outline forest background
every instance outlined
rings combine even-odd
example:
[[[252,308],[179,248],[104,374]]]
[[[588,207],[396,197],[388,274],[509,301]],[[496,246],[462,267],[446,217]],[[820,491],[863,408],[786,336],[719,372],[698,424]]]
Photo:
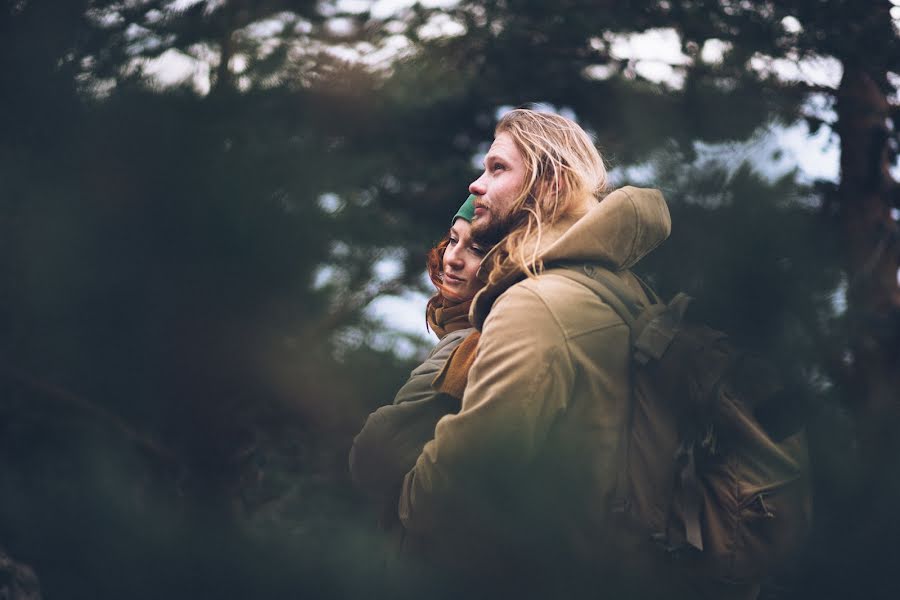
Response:
[[[26,593],[29,567],[47,598],[361,597],[381,563],[373,514],[347,481],[348,445],[370,411],[388,402],[424,350],[424,253],[442,234],[474,175],[499,113],[529,101],[574,118],[591,131],[613,170],[615,183],[660,187],[671,205],[673,237],[639,268],[666,297],[682,289],[695,297],[704,318],[777,361],[802,391],[797,403],[810,437],[815,498],[815,526],[803,554],[765,585],[766,598],[898,598],[900,470],[900,260],[898,162],[900,111],[900,9],[887,0],[434,1],[427,3],[347,0],[7,0],[0,12],[0,562],[3,589]],[[839,165],[825,178],[791,165],[786,132],[839,155]],[[419,321],[421,334],[396,325]]]

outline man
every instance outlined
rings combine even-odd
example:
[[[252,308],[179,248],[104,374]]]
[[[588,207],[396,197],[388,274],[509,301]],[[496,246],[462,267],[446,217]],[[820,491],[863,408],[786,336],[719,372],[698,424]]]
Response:
[[[469,186],[477,198],[472,231],[477,242],[495,246],[481,264],[487,284],[474,300],[470,320],[483,332],[459,413],[444,417],[404,482],[398,510],[405,528],[444,543],[448,562],[456,561],[486,595],[560,597],[585,593],[599,598],[597,584],[622,570],[609,534],[617,461],[630,395],[629,329],[615,311],[583,284],[545,269],[560,265],[601,265],[613,271],[641,298],[644,292],[628,269],[669,236],[670,216],[659,191],[624,188],[605,196],[607,177],[602,159],[586,133],[576,123],[554,114],[515,109],[500,120],[480,177]],[[661,577],[658,586],[673,592]],[[633,590],[624,583],[620,593]]]

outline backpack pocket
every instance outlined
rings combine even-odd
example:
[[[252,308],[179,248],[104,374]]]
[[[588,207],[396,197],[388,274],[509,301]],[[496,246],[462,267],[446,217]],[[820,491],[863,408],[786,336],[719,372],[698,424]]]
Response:
[[[805,462],[805,438],[802,431],[774,447],[766,443],[764,453],[759,447],[745,446],[739,450],[735,448],[724,463],[703,470],[701,477],[704,484],[703,516],[704,562],[717,576],[730,581],[743,582],[757,581],[795,553],[809,529],[811,510],[808,480],[802,475],[805,470],[796,466]],[[771,455],[773,448],[779,456]]]
[[[796,473],[769,473],[773,477],[767,482],[752,481],[740,468],[734,472],[739,496],[737,527],[735,533],[733,564],[736,578],[758,577],[794,555],[805,539],[810,527],[812,509],[809,482],[805,476],[806,450],[805,436],[801,431],[777,445],[780,450],[805,466]]]

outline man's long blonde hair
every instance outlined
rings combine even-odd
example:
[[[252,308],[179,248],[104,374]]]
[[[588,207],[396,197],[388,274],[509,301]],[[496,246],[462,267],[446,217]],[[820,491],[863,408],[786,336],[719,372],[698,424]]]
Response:
[[[494,283],[509,270],[509,265],[503,266],[507,258],[531,278],[542,272],[543,265],[538,254],[544,227],[551,226],[577,207],[588,194],[599,198],[606,191],[608,183],[607,171],[602,158],[589,136],[579,125],[559,115],[524,109],[515,109],[505,114],[497,125],[494,137],[504,132],[510,136],[524,159],[526,170],[525,185],[511,207],[510,233],[500,242],[498,251],[492,254],[489,282]]]

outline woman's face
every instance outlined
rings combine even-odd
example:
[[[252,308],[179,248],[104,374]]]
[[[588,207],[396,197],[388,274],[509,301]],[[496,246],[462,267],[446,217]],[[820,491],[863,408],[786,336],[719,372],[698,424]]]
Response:
[[[450,239],[443,256],[443,292],[446,297],[458,301],[465,301],[471,299],[483,284],[476,276],[481,261],[485,254],[485,250],[474,242],[470,235],[471,224],[462,218],[456,218],[450,230]]]

